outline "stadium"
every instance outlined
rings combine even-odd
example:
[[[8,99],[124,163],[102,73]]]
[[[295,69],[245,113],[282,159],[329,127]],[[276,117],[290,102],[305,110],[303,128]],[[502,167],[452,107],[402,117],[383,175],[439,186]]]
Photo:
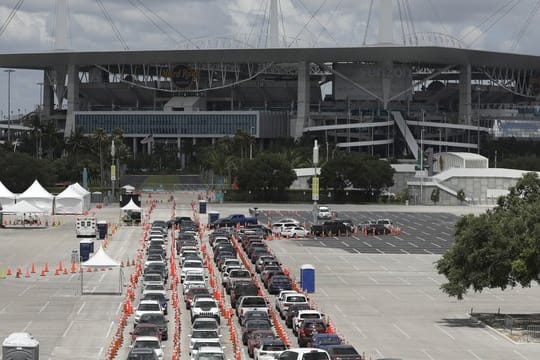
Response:
[[[479,153],[485,139],[506,137],[525,138],[538,137],[540,126],[536,119],[540,109],[537,104],[540,87],[540,57],[469,49],[452,37],[437,33],[411,34],[400,44],[393,35],[395,0],[380,1],[378,44],[353,47],[286,47],[280,35],[278,0],[272,0],[269,5],[267,46],[263,48],[236,41],[189,41],[184,49],[135,51],[66,51],[65,35],[57,34],[56,51],[36,53],[0,53],[0,67],[7,69],[28,69],[44,71],[40,118],[53,120],[66,137],[77,131],[90,136],[100,127],[109,133],[120,128],[135,158],[138,153],[151,153],[156,141],[176,145],[182,166],[186,165],[187,153],[198,143],[212,144],[221,137],[234,135],[239,129],[255,138],[257,145],[263,150],[279,138],[317,138],[323,147],[323,156],[329,157],[337,148],[355,152],[365,152],[385,158],[407,159],[418,164],[426,160],[419,154],[456,152]],[[30,129],[4,120],[1,126],[4,141],[13,133]],[[58,17],[56,29],[66,28],[66,19]]]

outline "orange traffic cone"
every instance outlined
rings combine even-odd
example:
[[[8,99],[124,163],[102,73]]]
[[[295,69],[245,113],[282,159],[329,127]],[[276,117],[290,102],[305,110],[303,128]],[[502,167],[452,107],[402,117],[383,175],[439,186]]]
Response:
[[[41,271],[41,275],[39,276],[46,276],[46,273],[44,269]]]
[[[64,276],[65,275],[68,274],[68,271],[66,267],[65,267],[63,271]]]
[[[71,273],[73,274],[77,272],[76,270],[76,266],[74,261],[72,261],[71,264]]]
[[[30,271],[27,269],[25,276],[27,278],[31,277],[30,276]]]
[[[12,274],[12,270],[9,266],[7,269],[6,275],[9,276],[13,275]]]
[[[45,272],[49,272],[48,263],[46,263],[44,269]]]
[[[31,273],[35,273],[35,267],[33,262],[31,268]]]
[[[56,276],[60,274],[60,269],[56,268],[55,271],[54,275]]]
[[[87,272],[92,272],[92,268],[89,267],[87,270]]]

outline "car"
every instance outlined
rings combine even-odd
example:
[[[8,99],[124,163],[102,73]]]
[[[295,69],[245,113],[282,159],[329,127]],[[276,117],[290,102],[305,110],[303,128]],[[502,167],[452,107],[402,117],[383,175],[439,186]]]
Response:
[[[139,323],[130,333],[131,337],[131,340],[132,344],[135,340],[135,339],[141,336],[152,336],[157,337],[161,340],[162,337],[160,328],[156,324],[146,323]]]
[[[190,349],[189,354],[191,358],[191,359],[196,355],[200,348],[205,347],[219,347],[223,349],[221,342],[217,340],[210,340],[208,341],[199,341],[194,343],[193,348]]]
[[[181,280],[182,284],[188,272],[203,274],[204,274],[204,265],[202,261],[200,260],[186,260],[182,265],[180,280]]]
[[[142,348],[135,348],[131,349],[127,357],[127,360],[159,360],[158,356],[154,350],[150,348],[144,348],[140,347]]]
[[[155,300],[141,300],[135,310],[134,315],[134,327],[138,324],[142,315],[150,313],[155,314],[163,314],[162,308],[159,302]]]
[[[272,225],[273,227],[275,223],[292,223],[298,225],[300,224],[300,221],[297,220],[292,218],[282,218],[278,220]]]
[[[251,319],[253,320],[248,320],[243,323],[241,331],[242,335],[242,341],[243,345],[247,345],[247,340],[250,333],[256,330],[271,330],[272,328],[272,324],[269,319]]]
[[[313,335],[311,342],[311,346],[317,348],[323,349],[328,351],[328,347],[334,345],[339,345],[343,344],[343,340],[339,335],[335,334],[329,334],[326,333],[322,334],[317,334]],[[329,351],[330,356],[333,357],[332,356]]]
[[[219,325],[220,322],[220,311],[217,303],[215,299],[208,297],[204,297],[202,298],[197,298],[191,307],[190,312],[191,310],[191,322],[193,323],[197,318],[202,317],[208,317],[215,318]]]
[[[252,311],[259,310],[263,311],[268,312],[268,306],[266,301],[263,296],[243,296],[237,304],[236,311],[238,317],[242,316],[248,311]]]
[[[233,286],[230,292],[230,301],[232,308],[236,308],[238,301],[244,296],[255,296],[259,295],[259,289],[257,285],[251,280],[249,281],[237,281]]]
[[[163,277],[159,274],[153,273],[148,273],[150,274],[145,274],[143,277],[143,282],[142,280],[143,287],[150,285],[164,285],[164,281]]]
[[[391,230],[391,229],[393,226],[393,222],[389,219],[378,219],[377,222],[377,224],[383,224],[386,229]]]
[[[152,349],[156,354],[159,360],[162,360],[164,355],[163,352],[161,341],[158,337],[150,336],[141,336],[136,339],[131,346],[132,349],[145,348]]]
[[[218,331],[219,334],[220,332],[220,326],[215,318],[198,318],[196,319],[195,319],[192,325],[192,329],[195,330],[213,330]]]
[[[222,272],[226,270],[228,266],[237,266],[238,268],[242,268],[243,266],[239,259],[233,258],[231,259],[226,259],[223,263],[222,267],[220,269]]]
[[[211,295],[209,291],[206,287],[199,287],[201,288],[194,287],[190,287],[184,294],[184,300],[186,305],[186,309],[190,310],[194,297],[197,295],[203,295],[206,297],[211,297]]]
[[[276,307],[279,313],[281,318],[284,319],[289,306],[294,303],[308,303],[308,300],[306,296],[302,294],[298,293],[288,293],[290,294],[285,294],[280,300],[278,297],[278,301],[276,303]]]
[[[323,319],[323,316],[319,311],[310,309],[308,310],[299,310],[296,315],[293,319],[292,324],[292,328],[293,334],[295,334],[296,335],[299,328],[304,320],[309,319]]]
[[[141,300],[153,300],[157,301],[160,305],[164,315],[168,315],[168,298],[160,292],[147,292],[143,297]]]
[[[255,360],[261,360],[260,358],[263,356],[271,356],[275,358],[280,354],[287,349],[286,345],[283,343],[281,339],[264,339],[259,342],[259,344],[253,348],[253,356]]]
[[[242,325],[245,321],[257,319],[265,319],[269,320],[269,315],[268,313],[264,311],[255,310],[253,311],[248,311],[243,314],[244,315],[239,318],[239,324]]]
[[[317,218],[320,219],[331,219],[332,217],[332,212],[330,208],[326,206],[319,206],[317,210]]]
[[[322,333],[326,333],[326,325],[322,319],[305,319],[299,327],[297,331],[298,337],[298,343],[300,347],[310,346],[312,339],[313,335]]]
[[[310,304],[301,303],[299,304],[294,304],[290,305],[285,318],[285,322],[287,327],[292,328],[292,322],[294,318],[300,310],[306,310],[311,309]]]
[[[221,340],[221,336],[217,331],[213,330],[193,330],[191,334],[189,335],[190,339],[190,343],[189,345],[190,349],[193,349],[195,343],[201,341],[211,341],[220,342]]]
[[[234,284],[235,281],[250,280],[253,276],[251,272],[247,270],[243,269],[234,269],[229,272],[228,274],[224,273],[223,276],[223,283],[227,294],[229,294],[231,289]]]
[[[274,223],[272,226],[272,233],[274,234],[281,235],[281,234],[286,228],[291,227],[296,227],[300,225],[295,221],[296,222],[286,222],[280,223],[282,222]]]
[[[200,284],[202,288],[203,287],[206,287],[206,283],[204,274],[197,272],[188,272],[185,277],[182,286],[183,290],[183,294],[190,286],[191,288],[193,284]]]
[[[301,226],[297,226],[293,227],[287,227],[281,232],[281,236],[283,237],[290,238],[307,237],[310,233],[310,231]]]
[[[223,349],[220,347],[210,347],[204,346],[206,347],[200,347],[196,354],[195,354],[191,356],[191,360],[226,360],[226,358]]]
[[[157,325],[159,327],[161,334],[161,339],[163,340],[167,340],[168,338],[168,327],[167,325],[168,321],[164,316],[163,314],[148,313],[142,315],[139,321],[139,325],[141,324],[148,323]]]
[[[326,350],[330,356],[331,360],[363,360],[363,358],[358,352],[352,345],[344,344],[339,345],[327,345]]]
[[[152,293],[158,292],[164,295],[165,296],[167,295],[167,291],[164,285],[165,284],[148,284],[142,288],[142,296],[144,297],[146,294],[151,292]]]
[[[277,294],[281,291],[286,290],[290,290],[292,289],[292,285],[290,280],[287,276],[283,275],[273,275],[268,282],[267,290],[268,289],[269,294]]]
[[[277,360],[330,360],[330,356],[325,350],[314,348],[292,348],[282,352],[277,358]]]
[[[254,349],[260,345],[264,341],[268,341],[277,340],[276,335],[273,330],[255,330],[250,333],[247,340],[248,355],[251,357],[254,357]]]

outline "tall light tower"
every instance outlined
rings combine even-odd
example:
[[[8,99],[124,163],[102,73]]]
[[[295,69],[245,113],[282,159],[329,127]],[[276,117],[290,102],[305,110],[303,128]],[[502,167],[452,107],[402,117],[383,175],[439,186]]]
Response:
[[[278,0],[271,0],[270,4],[269,29],[269,48],[276,48],[280,47],[279,21]]]
[[[8,143],[11,144],[11,93],[10,95],[11,89],[11,80],[10,82],[11,77],[11,73],[15,72],[16,71],[12,69],[3,70],[8,74],[8,124]]]
[[[316,224],[318,219],[317,212],[317,202],[319,199],[319,178],[317,175],[317,166],[319,162],[319,150],[318,141],[314,139],[313,154],[313,160],[314,172],[312,180],[312,189],[313,211],[313,223]]]
[[[379,23],[378,42],[381,44],[393,44],[394,42],[393,27],[394,23],[393,18],[393,12],[394,4],[395,0],[379,0]]]

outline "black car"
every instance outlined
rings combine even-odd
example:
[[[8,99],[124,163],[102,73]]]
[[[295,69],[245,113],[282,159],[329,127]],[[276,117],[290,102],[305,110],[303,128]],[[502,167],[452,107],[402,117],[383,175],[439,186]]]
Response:
[[[131,349],[128,355],[127,360],[158,360],[158,357],[154,349],[148,348],[135,348]]]
[[[240,298],[244,296],[257,296],[259,293],[259,288],[251,281],[239,281],[234,283],[234,284],[230,291],[230,295],[231,307],[235,308]]]
[[[168,327],[167,325],[168,321],[164,316],[163,314],[150,313],[142,314],[138,324],[145,323],[150,323],[154,324],[158,326],[161,332],[162,336],[162,340],[167,340],[168,338]]]
[[[158,301],[165,315],[169,314],[168,313],[168,298],[164,297],[166,296],[161,293],[156,293],[149,293],[145,294],[143,298],[140,300],[153,300]]]
[[[342,344],[344,345],[330,345],[326,347],[326,350],[330,356],[331,360],[362,360],[362,356],[358,352],[352,345],[348,345]]]

